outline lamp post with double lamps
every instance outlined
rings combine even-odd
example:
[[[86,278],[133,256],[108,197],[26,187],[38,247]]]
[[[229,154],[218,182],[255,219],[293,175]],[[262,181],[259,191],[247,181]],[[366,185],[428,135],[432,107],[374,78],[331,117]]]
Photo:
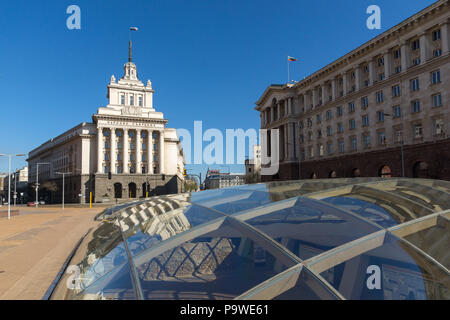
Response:
[[[10,214],[11,194],[11,158],[14,157],[22,157],[27,155],[25,154],[0,154],[0,156],[7,156],[9,160],[8,180],[8,220],[12,219],[11,218]]]

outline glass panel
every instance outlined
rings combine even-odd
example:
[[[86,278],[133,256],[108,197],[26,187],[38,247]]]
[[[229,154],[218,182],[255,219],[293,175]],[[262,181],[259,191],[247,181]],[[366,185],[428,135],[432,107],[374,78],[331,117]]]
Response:
[[[383,208],[383,207],[373,203],[349,197],[331,197],[322,200],[334,205],[345,209],[351,211],[360,216],[370,220],[384,228],[388,228],[394,226],[398,224],[396,220],[392,218],[389,212]]]
[[[242,295],[242,296],[237,299],[248,300],[340,300],[332,291],[307,269],[301,266],[297,266],[277,276],[263,284]]]
[[[141,212],[134,213],[137,216],[146,217],[146,219],[137,225],[132,225],[124,234],[127,240],[128,247],[132,256],[133,256],[163,241],[185,232],[195,227],[209,222],[219,218],[225,217],[218,213],[196,205],[189,205],[158,215],[153,215],[149,213]],[[132,223],[133,220],[137,221],[137,219],[126,219],[125,221]]]
[[[253,191],[249,190],[221,189],[200,193],[195,193],[191,195],[191,202],[229,214],[262,206],[278,200],[272,199],[272,195],[266,192]]]
[[[357,239],[382,229],[338,209],[317,201],[305,198],[301,198],[294,201],[289,200],[273,206],[273,211],[268,208],[264,212],[261,210],[236,215],[236,218],[241,219],[252,226],[263,232],[281,244],[303,260],[306,260],[319,254]]]
[[[88,300],[137,300],[130,267],[129,262],[114,270],[85,289],[73,299]]]
[[[227,219],[221,223],[207,228],[198,229],[196,233],[192,232],[183,237],[175,238],[141,254],[134,258],[145,299],[184,299],[188,300],[207,299],[233,299],[253,287],[294,265],[291,259],[290,265],[286,266],[286,257],[275,247],[249,229],[244,231],[236,226],[237,222]]]
[[[350,246],[310,266],[314,269],[325,269],[320,275],[340,292],[345,298],[355,300],[401,300],[450,299],[450,278],[445,272],[420,254],[391,234],[387,233],[378,237],[363,241],[356,245]]]
[[[448,269],[450,269],[450,221],[442,217],[438,217],[437,224],[433,226],[417,232],[411,234],[404,237],[407,241],[413,244],[422,250],[435,259],[444,266]]]
[[[102,222],[95,231],[91,231],[87,237],[83,240],[74,256],[70,262],[69,266],[58,284],[51,299],[71,299],[83,289],[87,287],[113,270],[127,263],[128,258],[119,227],[110,222]]]

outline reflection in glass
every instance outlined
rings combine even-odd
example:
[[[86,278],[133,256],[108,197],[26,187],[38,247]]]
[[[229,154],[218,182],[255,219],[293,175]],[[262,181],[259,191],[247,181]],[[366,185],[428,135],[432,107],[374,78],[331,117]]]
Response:
[[[243,219],[247,223],[271,237],[302,259],[306,260],[321,253],[342,245],[379,230],[377,227],[340,210],[317,201],[305,198],[300,198],[293,203],[286,201],[286,209],[279,205],[275,206],[273,212],[260,214],[257,210],[253,212],[235,215],[239,219]]]
[[[450,300],[450,284],[448,275],[441,269],[400,241],[394,236],[387,233],[383,240],[383,236],[369,241],[362,242],[359,247],[355,246],[346,248],[355,252],[352,258],[341,262],[338,256],[334,261],[332,256],[329,262],[331,266],[321,273],[322,277],[341,293],[345,298],[355,300],[422,300],[426,299],[437,300]],[[363,249],[363,253],[359,254],[358,249]],[[316,268],[313,263],[312,268]]]
[[[181,244],[174,247],[169,246],[170,242],[166,244],[168,246],[164,252],[152,257],[150,249],[148,259],[145,254],[141,254],[135,261],[145,299],[232,299],[262,282],[287,269],[287,268],[279,259],[269,252],[270,250],[267,246],[252,239],[252,234],[244,234],[236,229],[226,220],[215,230],[188,240]],[[144,256],[146,260],[141,264]]]
[[[381,206],[373,203],[349,197],[331,197],[322,200],[334,205],[351,211],[369,220],[370,220],[384,228],[388,228],[394,226],[398,224],[396,220],[392,218],[388,211]]]

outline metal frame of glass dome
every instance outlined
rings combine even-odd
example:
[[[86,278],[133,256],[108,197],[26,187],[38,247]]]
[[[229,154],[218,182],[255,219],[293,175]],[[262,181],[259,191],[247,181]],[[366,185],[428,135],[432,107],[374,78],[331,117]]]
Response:
[[[361,179],[273,182],[191,194],[160,197],[136,203],[111,215],[105,214],[101,226],[102,235],[92,234],[74,261],[81,269],[81,276],[89,280],[78,290],[67,291],[64,287],[67,277],[61,279],[53,298],[99,299],[103,297],[104,289],[122,275],[132,291],[112,298],[139,299],[352,299],[450,299],[450,196],[450,182],[419,179]],[[368,267],[374,265],[383,268],[382,292],[367,287]],[[117,265],[109,266],[104,261],[116,261]],[[260,257],[254,256],[260,247]],[[403,288],[400,294],[396,288]]]

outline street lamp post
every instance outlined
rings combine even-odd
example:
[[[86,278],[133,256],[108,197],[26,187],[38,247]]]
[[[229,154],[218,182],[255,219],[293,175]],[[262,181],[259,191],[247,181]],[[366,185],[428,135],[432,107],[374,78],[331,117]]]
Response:
[[[49,163],[38,163],[37,166],[36,183],[36,199],[35,206],[37,209],[39,202],[38,194],[39,184],[39,178],[38,180],[39,174],[39,165],[52,165]]]
[[[16,189],[17,181],[17,172],[15,172],[14,175],[14,197],[13,195],[14,201],[14,208],[16,205],[17,193]]]
[[[9,158],[9,162],[8,179],[8,220],[12,219],[11,218],[10,213],[10,206],[11,200],[10,202],[11,194],[11,159],[13,156],[18,157],[26,156],[26,154],[15,154],[17,155],[11,154],[0,154],[0,156],[6,156]]]
[[[63,212],[65,209],[64,202],[65,198],[64,200],[65,194],[65,175],[70,174],[71,174],[71,172],[63,173],[59,172],[55,172],[55,174],[59,174],[63,176],[62,191],[62,208]]]

